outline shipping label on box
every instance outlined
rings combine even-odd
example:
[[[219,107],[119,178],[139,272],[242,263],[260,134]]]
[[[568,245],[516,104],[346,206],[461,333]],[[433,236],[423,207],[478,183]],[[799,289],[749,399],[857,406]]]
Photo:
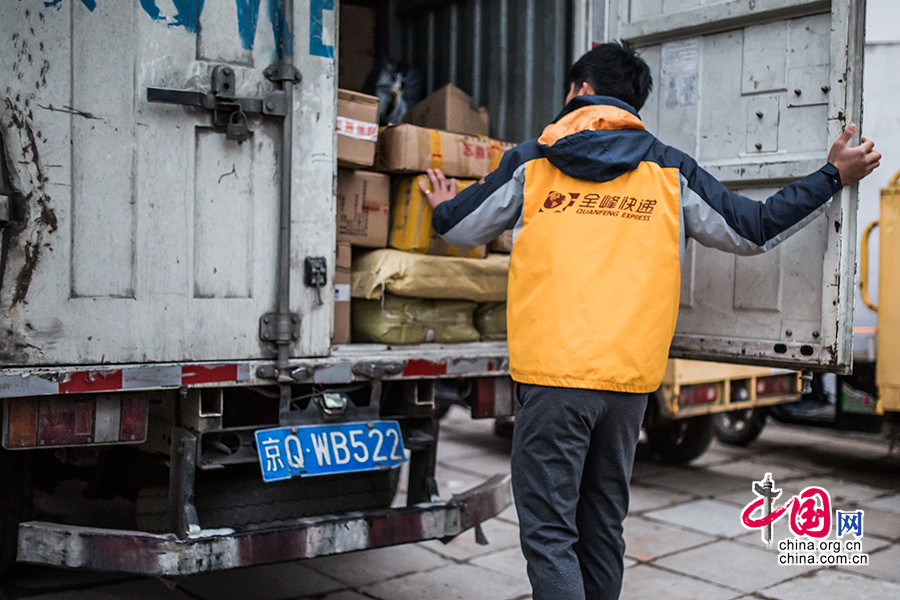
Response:
[[[379,139],[378,170],[393,173],[421,173],[430,168],[440,169],[449,177],[469,179],[481,179],[497,168],[504,152],[514,145],[490,139],[451,133],[409,125],[399,125],[384,129]]]
[[[378,98],[346,90],[338,90],[337,121],[336,120],[338,164],[342,166],[353,167],[369,167],[373,165],[378,134],[378,113],[379,103]]]
[[[358,246],[382,248],[387,246],[390,223],[390,177],[380,173],[339,169],[337,180],[337,240]]]
[[[392,210],[390,244],[393,248],[425,254],[477,258],[482,258],[487,254],[484,246],[471,250],[464,250],[451,246],[445,242],[433,231],[432,222],[433,210],[419,187],[420,180],[430,187],[427,174],[408,177],[395,177],[392,186]],[[458,184],[458,192],[463,190],[476,182],[472,180],[461,180]]]

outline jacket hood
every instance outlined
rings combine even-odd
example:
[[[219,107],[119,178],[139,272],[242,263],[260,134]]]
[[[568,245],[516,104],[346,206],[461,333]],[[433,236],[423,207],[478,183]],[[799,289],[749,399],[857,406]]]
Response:
[[[583,180],[599,182],[609,181],[637,168],[656,139],[645,128],[636,111],[629,105],[617,99],[603,96],[579,96],[571,101],[556,120],[545,128],[538,142],[543,153],[553,166],[572,177]]]

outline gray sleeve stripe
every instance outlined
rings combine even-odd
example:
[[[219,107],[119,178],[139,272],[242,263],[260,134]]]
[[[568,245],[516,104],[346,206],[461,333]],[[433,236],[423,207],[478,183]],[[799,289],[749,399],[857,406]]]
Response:
[[[688,185],[687,179],[682,174],[681,181],[682,208],[685,233],[698,241],[702,245],[741,255],[751,255],[765,252],[773,248],[805,226],[824,212],[828,203],[821,205],[793,224],[767,240],[761,246],[747,239],[732,227],[729,222]]]

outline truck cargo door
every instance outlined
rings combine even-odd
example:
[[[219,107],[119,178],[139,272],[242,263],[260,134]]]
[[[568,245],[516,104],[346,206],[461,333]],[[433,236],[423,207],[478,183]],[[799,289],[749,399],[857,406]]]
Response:
[[[696,156],[700,164],[734,191],[762,201],[782,186],[823,166],[831,144],[849,121],[861,123],[864,0],[609,0],[608,38],[631,40],[653,69],[654,89],[641,114],[649,130],[665,142]],[[851,364],[856,244],[857,189],[854,185],[836,195],[825,215],[772,251],[756,257],[738,257],[689,242],[683,266],[680,314],[671,356],[846,371]]]
[[[272,347],[261,339],[260,318],[275,309],[279,225],[280,123],[261,111],[230,117],[236,127],[249,129],[243,143],[228,138],[209,107],[147,102],[149,86],[207,93],[214,91],[216,67],[228,66],[237,97],[262,98],[277,87],[263,73],[277,59],[281,29],[292,28],[294,63],[304,78],[294,89],[293,116],[293,187],[291,312],[300,315],[300,329],[292,356],[324,355],[328,352],[332,314],[330,275],[319,305],[316,290],[303,285],[304,258],[323,257],[333,273],[335,227],[333,201],[335,82],[331,43],[335,17],[329,3],[296,0],[293,15],[283,15],[278,1],[167,2],[157,1],[21,0],[0,6],[0,36],[10,50],[0,53],[0,129],[16,192],[25,200],[25,217],[4,230],[4,250],[0,268],[0,318],[4,339],[0,365],[82,364],[242,359],[270,356]]]

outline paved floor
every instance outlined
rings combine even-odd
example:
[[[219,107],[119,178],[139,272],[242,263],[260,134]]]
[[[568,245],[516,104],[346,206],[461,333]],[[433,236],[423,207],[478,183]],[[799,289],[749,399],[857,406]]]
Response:
[[[888,454],[886,443],[878,437],[780,426],[770,422],[760,439],[745,450],[716,444],[690,467],[665,467],[653,461],[641,446],[633,477],[631,511],[625,525],[628,558],[622,599],[683,600],[869,598],[900,598],[900,456]],[[470,531],[445,546],[438,541],[298,562],[190,577],[176,581],[106,576],[27,567],[0,587],[0,598],[28,597],[43,600],[98,600],[111,598],[234,600],[264,599],[383,600],[517,600],[532,597],[519,547],[515,510],[509,509],[483,526],[490,545],[479,547]],[[863,551],[869,553],[870,565],[862,567],[779,567],[777,550],[765,550],[758,533],[744,529],[740,522],[741,507],[754,499],[750,485],[769,471],[786,497],[815,484],[830,491],[833,509],[864,509]],[[446,497],[471,487],[486,476],[509,471],[509,441],[493,435],[491,422],[472,421],[464,411],[455,409],[443,422],[438,475],[441,492]],[[788,538],[788,526],[782,520],[775,524],[774,539]]]

